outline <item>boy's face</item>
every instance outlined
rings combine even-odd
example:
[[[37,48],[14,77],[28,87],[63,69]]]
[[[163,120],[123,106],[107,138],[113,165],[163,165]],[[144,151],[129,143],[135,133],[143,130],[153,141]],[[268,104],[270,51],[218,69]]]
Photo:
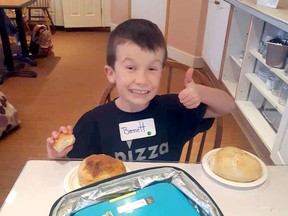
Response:
[[[116,49],[116,59],[114,67],[115,70],[108,66],[105,66],[106,74],[110,82],[116,82],[119,97],[116,101],[116,105],[122,110],[128,112],[136,112],[144,110],[149,104],[150,100],[154,98],[158,91],[160,83],[162,72],[162,68],[164,56],[164,50],[160,49],[155,52],[141,49],[137,44],[127,42],[123,44],[118,45]]]

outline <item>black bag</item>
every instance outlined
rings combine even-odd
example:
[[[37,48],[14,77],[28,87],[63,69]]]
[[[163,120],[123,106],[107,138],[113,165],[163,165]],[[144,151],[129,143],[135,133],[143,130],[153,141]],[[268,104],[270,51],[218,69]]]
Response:
[[[177,215],[169,212],[168,210],[173,208],[174,203],[180,202],[178,197],[174,196],[166,195],[167,189],[152,192],[158,185],[165,186],[164,188],[171,188],[178,193],[186,203],[177,204],[176,208],[181,212],[181,208],[190,209],[183,215],[196,215],[223,216],[223,214],[215,202],[205,190],[193,177],[183,170],[179,168],[167,166],[150,168],[133,171],[95,183],[68,193],[59,198],[52,206],[50,212],[49,216],[74,216],[91,215],[91,209],[94,215],[104,215],[108,216],[127,215],[156,215],[162,216]],[[164,201],[164,209],[161,210],[160,202]],[[139,197],[136,194],[144,195]],[[162,200],[157,199],[160,197]],[[191,209],[193,206],[193,212]],[[133,210],[135,214],[132,214]]]

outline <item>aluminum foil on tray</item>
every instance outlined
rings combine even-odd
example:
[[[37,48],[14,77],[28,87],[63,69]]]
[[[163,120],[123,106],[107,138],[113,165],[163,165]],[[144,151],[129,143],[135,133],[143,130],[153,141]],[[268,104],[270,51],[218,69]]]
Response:
[[[135,191],[142,189],[152,184],[163,182],[172,184],[175,186],[186,195],[191,203],[200,215],[214,216],[223,215],[223,214],[217,205],[211,197],[193,177],[181,169],[174,167],[166,167],[158,167],[143,169],[131,172],[96,183],[90,185],[76,190],[62,196],[55,202],[50,211],[50,216],[67,216],[86,207],[100,203],[123,195]]]

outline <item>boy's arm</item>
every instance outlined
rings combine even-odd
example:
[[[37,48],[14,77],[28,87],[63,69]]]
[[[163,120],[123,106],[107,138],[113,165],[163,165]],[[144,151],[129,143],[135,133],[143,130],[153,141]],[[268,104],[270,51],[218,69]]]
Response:
[[[202,85],[198,85],[197,89],[198,88],[201,95],[202,101],[200,101],[208,106],[206,112],[204,116],[204,118],[211,118],[219,116],[222,116],[229,113],[235,108],[235,104],[234,101],[230,95],[224,91],[220,90],[221,89],[207,87]]]
[[[216,88],[206,87],[208,86],[201,85],[194,83],[192,77],[193,73],[193,69],[189,69],[186,73],[185,81],[185,89],[179,93],[179,97],[180,101],[186,108],[191,109],[198,107],[201,102],[206,104],[208,106],[205,114],[203,118],[211,118],[224,115],[229,113],[235,108],[235,104],[233,98],[226,92]]]

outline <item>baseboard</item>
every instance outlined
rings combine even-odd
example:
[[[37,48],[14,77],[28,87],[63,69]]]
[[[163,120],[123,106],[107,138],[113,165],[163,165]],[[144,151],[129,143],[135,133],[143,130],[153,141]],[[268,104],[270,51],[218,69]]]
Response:
[[[179,62],[194,68],[203,68],[204,66],[204,61],[202,57],[203,56],[194,56],[188,53],[181,50],[180,50],[168,45],[167,47],[168,53],[168,57]]]
[[[114,23],[110,23],[110,30],[113,31],[117,26],[118,25]]]
[[[106,32],[110,32],[110,27],[75,27],[71,28],[67,27],[64,29],[68,32],[86,31],[93,31]]]

